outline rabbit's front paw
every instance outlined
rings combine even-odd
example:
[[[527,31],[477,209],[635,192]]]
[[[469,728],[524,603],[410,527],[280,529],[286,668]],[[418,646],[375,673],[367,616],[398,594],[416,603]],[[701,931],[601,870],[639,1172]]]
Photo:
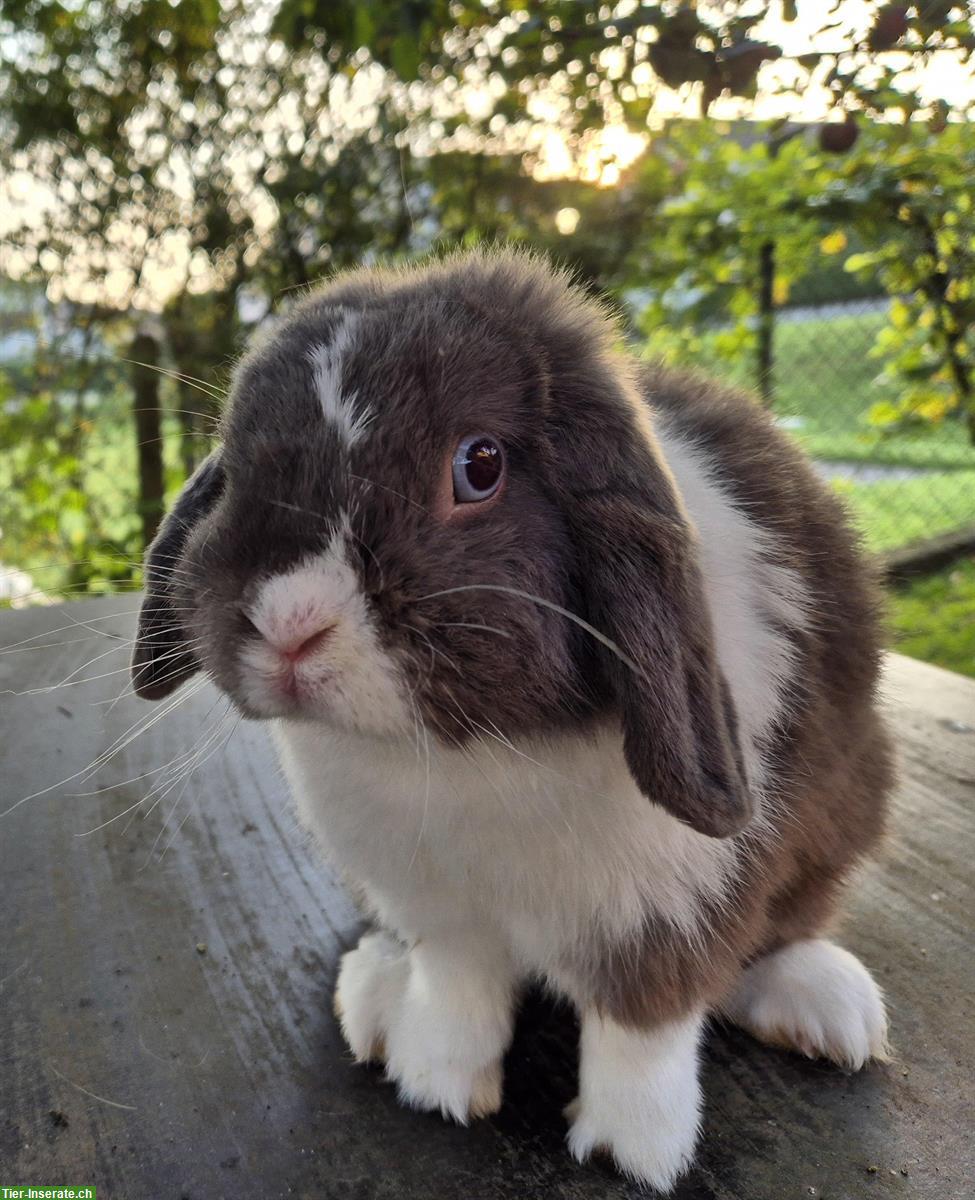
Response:
[[[362,937],[357,947],[343,956],[334,996],[334,1009],[344,1036],[357,1062],[381,1062],[386,1057],[386,1040],[393,1016],[402,1005],[409,973],[408,952],[394,937],[382,932],[373,932]]]
[[[621,1172],[663,1193],[668,1192],[692,1163],[698,1135],[701,1100],[696,1061],[700,1019],[697,1015],[647,1031],[623,1028],[607,1018],[588,1013],[583,1018],[579,1096],[565,1111],[571,1124],[567,1139],[570,1152],[579,1162],[600,1151],[610,1154]]]
[[[476,974],[467,977],[459,966],[453,974],[442,968],[430,972],[429,952],[415,954],[403,1002],[390,1023],[386,1045],[387,1076],[396,1082],[401,1102],[418,1109],[437,1112],[460,1123],[496,1112],[501,1104],[502,1058],[510,1037],[511,1017],[508,997]]]
[[[722,1006],[723,1014],[764,1042],[797,1050],[808,1057],[824,1057],[855,1071],[871,1060],[886,1061],[889,1057],[886,1016],[882,994],[863,964],[848,951],[823,939],[798,940],[758,960],[744,972],[734,992]]]
[[[466,1126],[470,1120],[490,1115],[500,1110],[502,1094],[502,1064],[500,1056],[481,1062],[483,1054],[472,1055],[473,1046],[460,1043],[451,1047],[449,1034],[434,1045],[425,1044],[419,1039],[406,1039],[401,1043],[391,1042],[387,1064],[387,1076],[396,1083],[399,1097],[404,1104],[422,1111],[440,1112],[443,1117]]]
[[[497,1111],[501,1103],[503,1055],[511,1035],[512,982],[498,961],[467,957],[422,939],[410,951],[387,933],[371,933],[362,938],[357,948],[344,955],[335,994],[335,1009],[345,1037],[358,1062],[385,1061],[387,1077],[396,1084],[401,1102],[419,1110],[438,1112],[462,1124]]]
[[[692,1165],[699,1126],[698,1116],[699,1099],[695,1082],[689,1095],[675,1095],[663,1111],[656,1100],[649,1103],[630,1103],[628,1097],[620,1096],[617,1104],[610,1103],[597,1106],[577,1098],[566,1108],[566,1116],[571,1123],[567,1138],[570,1153],[581,1163],[595,1153],[608,1154],[622,1173],[663,1193],[669,1192],[679,1178]]]

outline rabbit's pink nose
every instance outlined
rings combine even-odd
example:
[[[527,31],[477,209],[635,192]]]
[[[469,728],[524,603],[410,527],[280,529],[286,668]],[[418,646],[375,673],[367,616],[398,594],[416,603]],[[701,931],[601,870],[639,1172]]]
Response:
[[[303,613],[292,612],[281,615],[270,615],[258,612],[251,616],[245,615],[246,626],[282,658],[290,663],[295,664],[311,655],[327,641],[339,623],[336,619],[307,611]]]
[[[289,641],[284,643],[280,642],[274,643],[276,649],[284,658],[293,663],[299,662],[320,648],[329,637],[335,628],[335,622],[331,622],[308,634],[304,631]]]

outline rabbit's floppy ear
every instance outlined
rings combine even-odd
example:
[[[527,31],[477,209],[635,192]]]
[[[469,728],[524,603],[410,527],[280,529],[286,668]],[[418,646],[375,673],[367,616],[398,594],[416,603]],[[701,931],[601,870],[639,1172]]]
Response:
[[[187,483],[147,551],[145,561],[145,595],[141,609],[131,665],[134,688],[139,696],[152,700],[163,699],[200,668],[199,659],[188,646],[187,636],[179,611],[177,561],[195,525],[213,508],[223,489],[223,474],[218,450],[207,457]]]
[[[572,526],[589,621],[617,645],[623,657],[606,652],[606,668],[621,714],[626,762],[642,793],[700,833],[719,838],[742,831],[752,815],[753,801],[746,781],[729,688],[719,669],[696,549],[696,538],[639,399],[633,397],[594,428],[590,411],[588,436],[564,430],[557,453],[572,479],[565,512]]]

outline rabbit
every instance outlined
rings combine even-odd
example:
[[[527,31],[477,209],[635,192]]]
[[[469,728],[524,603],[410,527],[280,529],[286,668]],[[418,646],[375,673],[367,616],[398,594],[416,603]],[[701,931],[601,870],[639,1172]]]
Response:
[[[449,256],[418,266],[353,270],[310,292],[238,363],[218,446],[186,486],[146,555],[146,591],[131,668],[138,695],[157,700],[202,669],[246,717],[269,722],[301,819],[355,892],[374,926],[340,961],[334,1008],[355,1059],[382,1062],[404,1104],[464,1123],[497,1111],[519,989],[535,980],[576,1007],[581,1025],[578,1097],[567,1109],[569,1150],[578,1159],[607,1151],[624,1174],[665,1193],[693,1163],[702,1111],[698,1050],[710,1016],[735,1023],[764,1041],[855,1069],[888,1055],[884,997],[863,965],[826,936],[845,879],[881,839],[892,776],[890,745],[875,700],[880,654],[878,593],[841,505],[771,418],[744,394],[625,354],[611,311],[540,256],[500,248]]]

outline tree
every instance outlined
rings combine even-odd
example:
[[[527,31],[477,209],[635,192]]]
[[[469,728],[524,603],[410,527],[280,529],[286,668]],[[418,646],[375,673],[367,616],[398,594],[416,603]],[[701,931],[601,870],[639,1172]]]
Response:
[[[709,337],[709,351],[730,359],[753,358],[753,384],[769,405],[774,397],[772,325],[775,310],[788,300],[791,287],[811,268],[827,225],[812,213],[809,201],[820,193],[828,165],[800,126],[779,131],[777,141],[723,123],[690,121],[674,123],[655,143],[653,152],[628,172],[623,184],[641,190],[647,201],[646,237],[628,259],[631,284],[641,284],[648,294],[639,322],[651,348],[694,362],[702,353],[702,331],[708,324],[721,327]],[[669,186],[661,190],[658,177],[663,164]]]
[[[973,85],[954,114],[943,101],[925,101],[916,70],[948,55],[972,78],[973,27],[964,6],[949,1],[913,6],[873,2],[865,26],[857,30],[836,4],[822,7],[821,24],[807,50],[791,56],[772,37],[777,28],[767,18],[781,16],[780,35],[799,17],[795,2],[749,6],[681,0],[672,4],[626,0],[596,6],[561,0],[540,4],[455,0],[421,4],[408,0],[382,0],[365,8],[349,0],[282,0],[272,30],[294,48],[323,35],[334,57],[366,50],[375,61],[415,88],[418,104],[450,79],[459,98],[448,128],[455,136],[489,136],[510,146],[531,147],[525,130],[541,119],[556,124],[580,160],[599,126],[618,121],[644,131],[661,89],[680,90],[707,115],[721,98],[738,98],[744,116],[759,93],[795,103],[817,88],[827,96],[834,112],[818,129],[819,150],[840,157],[854,149],[864,120],[892,120],[904,128],[926,112],[935,130],[953,116],[966,119],[975,100]],[[690,166],[685,191],[665,210],[669,228],[696,230],[695,250],[656,309],[659,319],[676,296],[700,298],[700,265],[721,259],[720,281],[739,281],[730,298],[738,339],[754,342],[757,386],[769,404],[773,396],[772,331],[776,304],[816,242],[816,223],[801,219],[807,180],[790,173],[784,147],[797,131],[781,121],[770,124],[760,146],[717,148],[703,167]],[[943,344],[960,404],[970,404],[960,322],[967,311],[963,284],[940,269],[928,274],[933,336]],[[461,102],[465,87],[489,99],[476,110]],[[926,256],[940,262],[937,233],[929,229]],[[865,211],[854,223],[876,234],[875,213]],[[668,254],[656,227],[654,255]],[[891,260],[883,277],[893,282],[897,271]],[[863,261],[873,270],[881,264],[878,258]]]
[[[467,123],[497,128],[530,114],[540,94],[559,108],[544,115],[572,133],[621,119],[643,128],[661,88],[685,89],[696,97],[703,116],[721,96],[753,101],[760,90],[798,97],[813,87],[826,88],[838,111],[878,114],[897,109],[905,120],[924,105],[915,82],[902,70],[905,55],[917,67],[946,52],[970,64],[975,38],[964,4],[943,0],[912,6],[873,1],[868,7],[869,23],[860,29],[858,17],[838,13],[839,3],[820,6],[821,20],[809,50],[791,56],[772,37],[777,31],[783,38],[800,13],[795,0],[749,6],[692,0],[622,0],[597,6],[561,0],[532,4],[498,0],[377,0],[366,7],[351,0],[281,0],[272,30],[295,50],[324,35],[334,60],[363,49],[402,81],[437,84],[448,78],[486,87],[494,103],[464,117]],[[767,64],[784,66],[771,76]]]
[[[8,222],[3,272],[44,282],[48,300],[81,318],[92,336],[67,348],[73,356],[105,355],[110,345],[119,357],[141,361],[158,356],[128,313],[161,308],[160,278],[184,275],[188,283],[205,275],[212,290],[231,287],[247,240],[254,233],[254,214],[233,195],[232,164],[226,152],[233,137],[223,124],[229,88],[217,75],[219,6],[212,0],[191,0],[174,7],[162,0],[130,4],[65,5],[37,0],[18,0],[6,5],[0,27],[0,92]],[[142,489],[133,506],[147,517],[161,508],[163,476],[157,453],[141,439]],[[39,386],[44,339],[38,337],[33,404],[52,431],[61,428],[62,395],[56,383],[48,392]],[[80,460],[86,439],[94,447],[94,431],[80,421],[59,437],[55,457]],[[134,401],[136,426],[152,420],[144,407],[158,403],[142,372]],[[126,534],[110,548],[124,555],[138,549]],[[96,549],[86,536],[75,547],[92,559]],[[60,532],[67,541],[80,535],[76,528]],[[95,528],[105,536],[112,523],[102,521]],[[163,332],[156,321],[152,341]],[[118,338],[136,339],[120,348]],[[0,420],[12,419],[8,407]]]

